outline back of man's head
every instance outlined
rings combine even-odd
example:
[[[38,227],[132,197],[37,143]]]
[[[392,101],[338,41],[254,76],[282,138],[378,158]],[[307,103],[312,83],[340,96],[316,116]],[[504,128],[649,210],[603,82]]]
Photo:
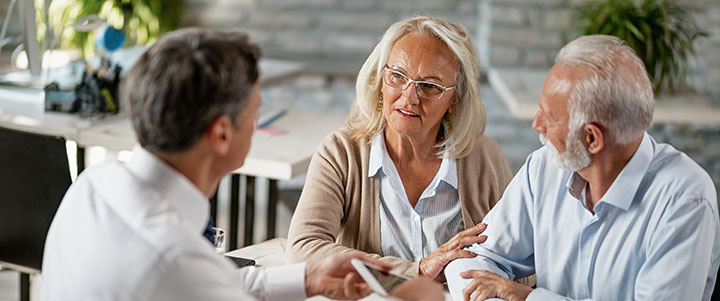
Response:
[[[239,115],[246,106],[251,89],[258,79],[259,75],[257,63],[260,55],[259,47],[249,42],[247,34],[236,32],[224,32],[195,29],[182,29],[163,36],[140,57],[128,75],[122,95],[124,102],[130,105],[133,125],[139,142],[145,149],[156,152],[171,153],[186,150],[194,144],[214,119],[221,116],[227,116],[237,125]]]
[[[621,40],[613,36],[601,35],[591,35],[581,37],[572,41],[560,50],[556,59],[557,64],[568,64],[579,69],[584,75],[575,85],[570,97],[568,109],[570,114],[569,127],[570,131],[581,131],[583,125],[589,123],[598,123],[607,129],[612,140],[618,144],[626,144],[640,137],[649,126],[653,116],[654,102],[652,87],[643,63],[637,56],[634,51]]]

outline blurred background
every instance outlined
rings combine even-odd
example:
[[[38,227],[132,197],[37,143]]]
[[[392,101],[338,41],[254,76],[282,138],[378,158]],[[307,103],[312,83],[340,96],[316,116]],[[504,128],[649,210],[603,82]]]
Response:
[[[429,15],[446,18],[464,26],[472,35],[479,51],[483,100],[488,112],[486,134],[498,141],[515,172],[520,168],[528,154],[540,146],[537,135],[529,128],[545,74],[553,64],[554,56],[563,45],[581,34],[604,33],[620,36],[640,53],[653,77],[658,98],[655,120],[649,132],[660,142],[666,142],[686,153],[709,173],[718,190],[720,183],[720,0],[643,1],[525,0],[183,0],[60,0],[52,1],[36,0],[37,38],[44,49],[57,49],[58,55],[43,62],[48,67],[95,55],[92,32],[81,32],[70,26],[86,15],[96,14],[108,24],[125,31],[124,47],[150,44],[165,32],[184,26],[247,31],[263,50],[265,57],[302,63],[302,72],[263,88],[264,104],[346,113],[354,97],[355,74],[389,25],[403,18],[418,15]],[[0,54],[0,74],[29,67],[19,47],[23,30],[17,13],[8,13],[9,7],[28,0],[0,0],[0,15],[7,24]],[[278,210],[277,236],[286,237],[290,218],[305,179],[301,176],[292,180],[279,182],[281,205]],[[0,273],[0,300],[17,300],[17,277]]]

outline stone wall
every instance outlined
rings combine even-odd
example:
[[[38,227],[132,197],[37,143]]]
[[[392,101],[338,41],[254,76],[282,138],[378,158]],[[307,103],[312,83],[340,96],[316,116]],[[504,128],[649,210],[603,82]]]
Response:
[[[563,34],[569,28],[571,16],[569,0],[478,0],[479,21],[478,26],[478,46],[481,58],[481,65],[485,67],[498,67],[549,68],[556,53],[568,39]]]
[[[700,38],[696,45],[696,56],[692,63],[692,69],[689,75],[689,82],[697,89],[712,97],[716,100],[720,101],[720,0],[696,0],[695,11],[696,20],[703,30],[710,34],[710,38]]]
[[[720,203],[720,127],[716,125],[687,125],[665,124],[653,124],[649,132],[658,142],[667,143],[686,154],[696,162],[708,172],[714,182],[718,196],[718,200]]]
[[[581,0],[478,0],[478,47],[481,54],[481,65],[485,67],[518,68],[549,68],[552,64],[557,51],[573,37],[569,30],[572,26],[572,7],[584,1]],[[702,30],[710,34],[710,38],[699,38],[696,43],[696,55],[691,62],[688,80],[692,86],[720,102],[720,39],[720,0],[682,0],[692,11]]]
[[[473,33],[477,17],[475,0],[283,0],[184,0],[186,7],[185,25],[227,29],[239,29],[249,31],[268,56],[313,61],[339,61],[348,60],[356,63],[357,67],[365,59],[389,25],[403,18],[419,14],[443,17],[463,25]]]

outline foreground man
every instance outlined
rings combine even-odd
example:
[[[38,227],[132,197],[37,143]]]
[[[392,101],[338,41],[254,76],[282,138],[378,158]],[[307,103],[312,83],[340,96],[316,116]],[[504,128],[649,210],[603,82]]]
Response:
[[[716,193],[709,175],[687,156],[666,144],[659,144],[646,133],[653,115],[653,92],[643,64],[630,48],[617,38],[606,36],[585,36],[575,40],[561,50],[546,80],[540,100],[540,109],[533,122],[533,129],[539,132],[544,147],[532,153],[507,188],[502,198],[485,218],[487,241],[467,248],[479,255],[475,258],[454,260],[445,270],[453,299],[480,300],[496,296],[508,300],[558,300],[581,299],[616,300],[707,300],[711,298],[719,262],[719,233]],[[538,276],[536,290],[511,281],[534,273]]]
[[[43,267],[43,300],[301,300],[314,295],[323,295],[335,299],[352,299],[365,296],[370,292],[350,264],[350,258],[358,258],[389,267],[360,253],[345,253],[319,261],[266,269],[252,267],[237,269],[201,235],[208,224],[208,196],[212,195],[222,177],[241,166],[248,152],[260,101],[257,61],[260,51],[242,34],[186,29],[166,35],[142,55],[128,76],[123,97],[131,106],[132,120],[140,145],[129,162],[107,162],[86,170],[69,189],[55,217],[47,238]],[[403,290],[412,293],[425,291],[427,296],[441,296],[441,288],[431,285],[430,279],[421,279],[417,288]]]

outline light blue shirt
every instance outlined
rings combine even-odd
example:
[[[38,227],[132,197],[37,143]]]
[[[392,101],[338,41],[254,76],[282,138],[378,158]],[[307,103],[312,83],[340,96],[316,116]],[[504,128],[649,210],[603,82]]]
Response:
[[[708,174],[687,156],[666,144],[658,144],[646,133],[638,149],[594,208],[595,215],[586,209],[582,192],[587,182],[576,173],[556,168],[546,147],[532,153],[507,188],[502,198],[485,218],[487,241],[467,248],[479,254],[476,258],[455,260],[448,265],[445,272],[453,299],[462,300],[461,291],[469,281],[459,277],[459,273],[466,270],[488,270],[511,280],[537,273],[537,288],[528,296],[528,300],[558,300],[581,299],[618,300],[710,300],[719,264],[720,239],[716,191]]]
[[[369,177],[380,176],[380,213],[381,247],[384,256],[393,256],[417,262],[426,257],[463,229],[461,206],[457,190],[457,176],[455,159],[443,158],[441,165],[433,180],[423,192],[414,208],[410,204],[403,185],[396,168],[387,151],[382,132],[373,140],[369,157]]]

